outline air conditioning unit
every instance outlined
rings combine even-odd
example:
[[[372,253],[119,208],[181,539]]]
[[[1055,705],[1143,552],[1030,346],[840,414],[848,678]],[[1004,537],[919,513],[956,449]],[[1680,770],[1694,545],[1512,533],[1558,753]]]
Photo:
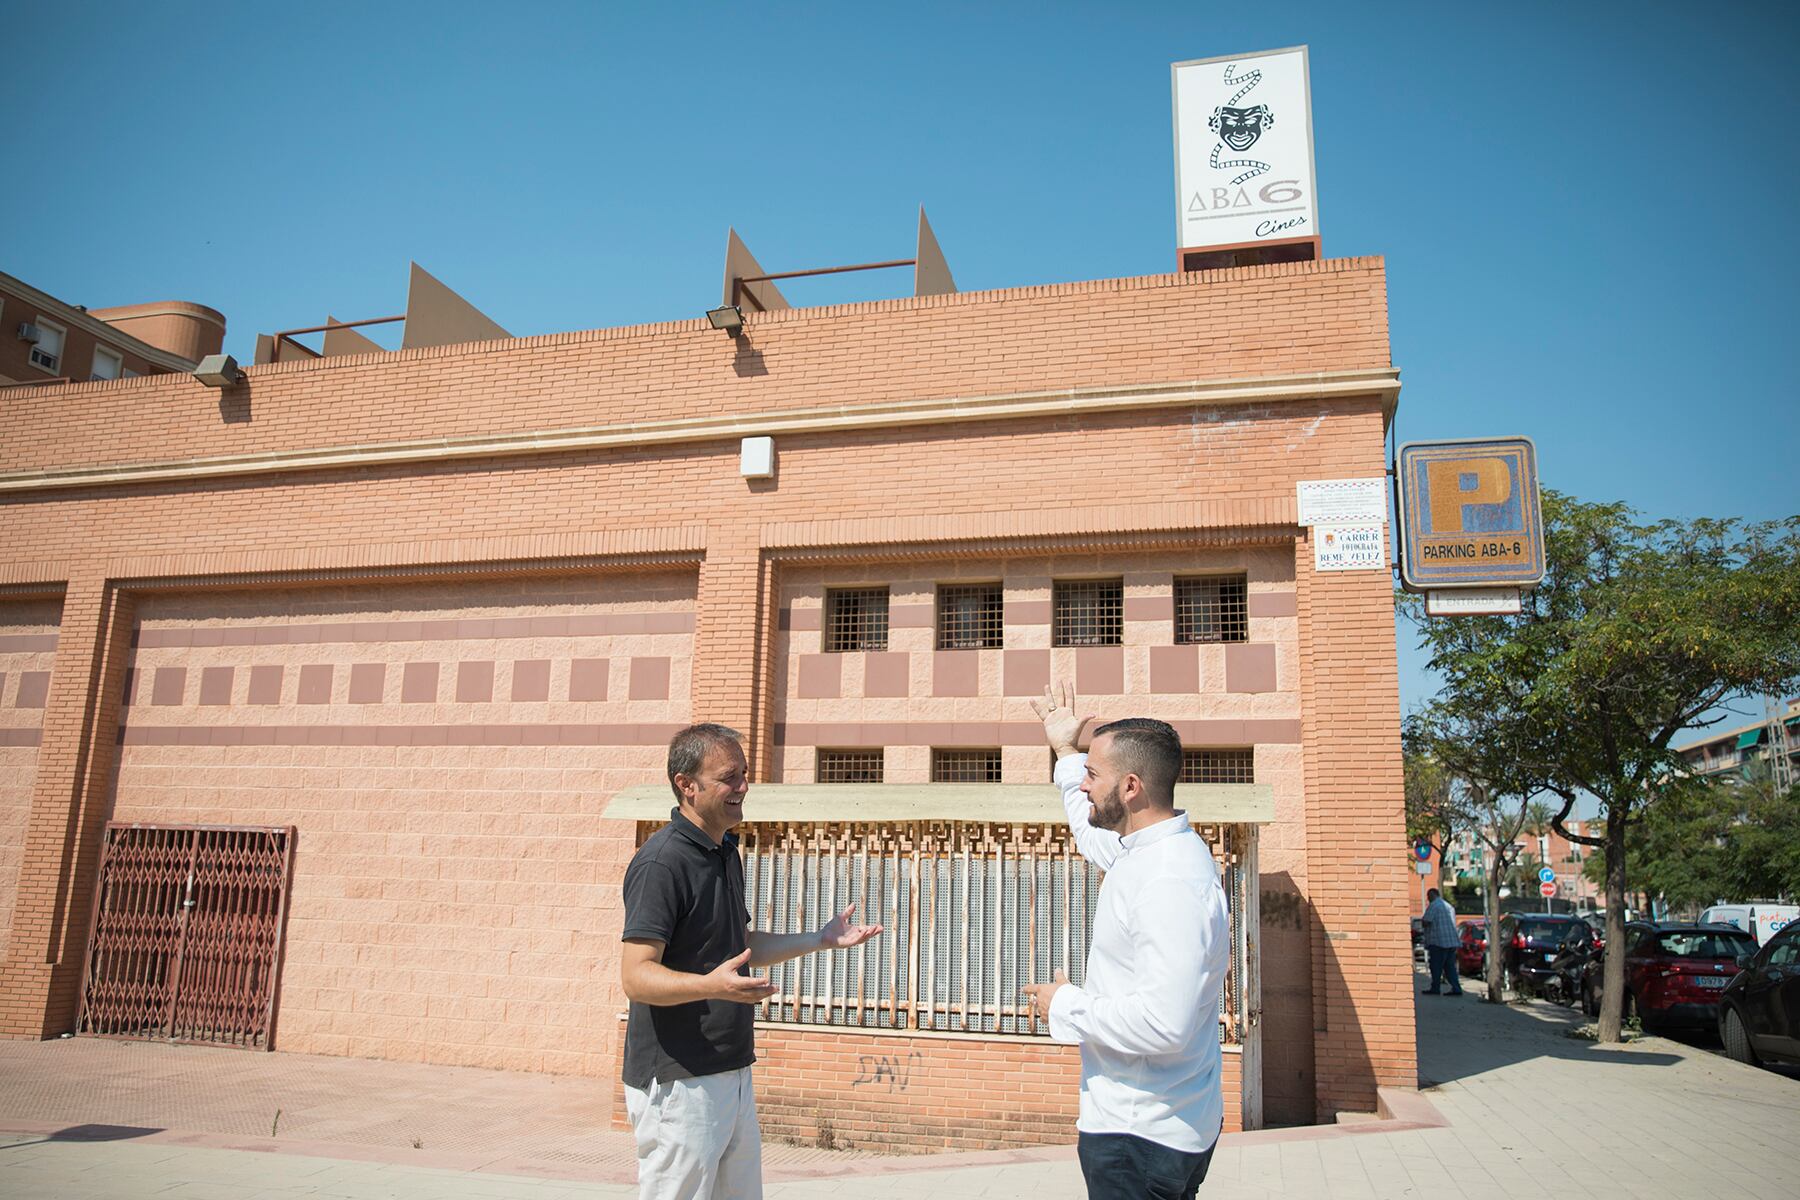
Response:
[[[25,322],[19,325],[17,331],[18,339],[35,345],[42,340],[41,330],[36,324]]]

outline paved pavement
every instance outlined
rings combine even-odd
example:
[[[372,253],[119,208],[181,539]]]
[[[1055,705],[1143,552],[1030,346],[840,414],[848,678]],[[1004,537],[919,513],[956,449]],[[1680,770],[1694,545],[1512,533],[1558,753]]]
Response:
[[[381,1198],[603,1200],[634,1195],[629,1145],[624,1136],[598,1128],[599,1094],[593,1081],[448,1068],[79,1039],[45,1043],[0,1043],[0,1197],[102,1200],[156,1196],[176,1200],[377,1200]],[[1656,1039],[1606,1050],[1565,1036],[1582,1018],[1541,1002],[1505,1007],[1478,1003],[1479,984],[1463,999],[1419,998],[1422,1092],[1394,1097],[1390,1119],[1316,1129],[1266,1131],[1225,1138],[1201,1195],[1218,1199],[1423,1197],[1508,1198],[1794,1197],[1799,1191],[1789,1146],[1800,1121],[1800,1077],[1746,1068],[1696,1046]],[[832,1197],[1059,1200],[1084,1194],[1070,1148],[893,1159],[770,1145],[766,1160],[770,1200]]]

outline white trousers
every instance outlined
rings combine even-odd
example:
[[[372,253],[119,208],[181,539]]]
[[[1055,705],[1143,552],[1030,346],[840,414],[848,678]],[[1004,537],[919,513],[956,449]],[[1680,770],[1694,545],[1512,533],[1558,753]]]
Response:
[[[634,1129],[641,1200],[762,1200],[761,1137],[756,1114],[750,1067],[734,1071],[675,1081],[652,1080],[648,1091],[626,1086],[627,1115]]]

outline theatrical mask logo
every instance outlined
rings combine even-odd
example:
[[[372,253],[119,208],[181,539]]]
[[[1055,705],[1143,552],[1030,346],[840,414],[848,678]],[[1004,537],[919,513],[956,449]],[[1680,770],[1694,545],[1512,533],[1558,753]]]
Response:
[[[1227,105],[1215,107],[1208,121],[1209,128],[1233,151],[1242,152],[1254,145],[1265,130],[1274,127],[1273,115],[1266,104],[1247,107]]]

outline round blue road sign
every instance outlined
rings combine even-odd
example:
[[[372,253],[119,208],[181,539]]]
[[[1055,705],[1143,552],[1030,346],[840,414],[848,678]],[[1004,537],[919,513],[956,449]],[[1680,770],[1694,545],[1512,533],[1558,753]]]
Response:
[[[1432,846],[1430,842],[1426,841],[1420,841],[1415,844],[1413,849],[1415,856],[1421,861],[1429,861],[1432,856]]]
[[[1540,868],[1537,874],[1540,883],[1554,883],[1556,878],[1555,871],[1547,866]]]

